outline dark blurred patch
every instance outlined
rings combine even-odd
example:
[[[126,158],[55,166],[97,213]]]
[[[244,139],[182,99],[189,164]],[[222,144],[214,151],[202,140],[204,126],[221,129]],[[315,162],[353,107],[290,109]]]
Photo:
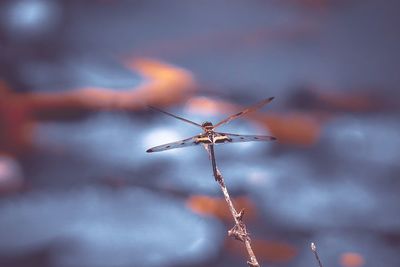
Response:
[[[292,94],[289,99],[289,105],[295,108],[314,111],[339,113],[348,112],[356,112],[360,113],[384,111],[392,111],[396,106],[392,105],[390,101],[377,93],[380,90],[372,89],[366,89],[355,91],[357,90],[349,90],[346,92],[341,92],[338,90],[333,90],[311,87],[301,87]]]

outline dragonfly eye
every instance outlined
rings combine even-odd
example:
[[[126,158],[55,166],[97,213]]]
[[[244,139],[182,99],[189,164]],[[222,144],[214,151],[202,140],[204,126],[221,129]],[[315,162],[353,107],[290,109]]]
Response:
[[[202,125],[202,127],[209,127],[214,125],[210,122],[204,122]]]

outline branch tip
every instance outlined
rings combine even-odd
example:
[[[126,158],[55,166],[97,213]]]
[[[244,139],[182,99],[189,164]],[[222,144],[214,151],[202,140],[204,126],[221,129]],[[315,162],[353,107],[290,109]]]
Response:
[[[314,252],[316,252],[316,246],[312,241],[311,246],[311,250]]]
[[[323,266],[319,257],[317,250],[317,248],[314,242],[312,242],[310,246],[312,251],[313,251],[314,255],[319,267],[323,267]]]

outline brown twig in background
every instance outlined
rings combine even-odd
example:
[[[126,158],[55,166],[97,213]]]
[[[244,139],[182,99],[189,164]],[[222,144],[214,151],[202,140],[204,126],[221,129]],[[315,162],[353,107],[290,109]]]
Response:
[[[319,267],[323,267],[323,266],[320,260],[317,250],[315,243],[312,242],[310,248],[311,246],[311,249],[313,252],[318,263]]]
[[[217,168],[214,150],[214,145],[206,145],[205,147],[209,154],[210,159],[212,164],[213,172],[215,179],[218,183],[223,193],[228,206],[234,220],[235,224],[232,229],[228,231],[228,235],[233,237],[237,240],[244,242],[247,252],[249,256],[247,263],[250,267],[260,267],[260,266],[252,249],[251,244],[251,240],[247,231],[245,223],[243,221],[244,210],[243,209],[239,212],[237,212],[230,197],[229,193],[224,182],[224,179],[221,173]]]

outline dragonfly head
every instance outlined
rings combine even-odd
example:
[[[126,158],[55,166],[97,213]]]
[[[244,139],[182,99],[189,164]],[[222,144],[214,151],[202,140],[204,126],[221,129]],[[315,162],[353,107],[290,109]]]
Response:
[[[207,131],[208,130],[213,130],[214,127],[212,123],[210,122],[205,122],[202,124],[202,128]]]

